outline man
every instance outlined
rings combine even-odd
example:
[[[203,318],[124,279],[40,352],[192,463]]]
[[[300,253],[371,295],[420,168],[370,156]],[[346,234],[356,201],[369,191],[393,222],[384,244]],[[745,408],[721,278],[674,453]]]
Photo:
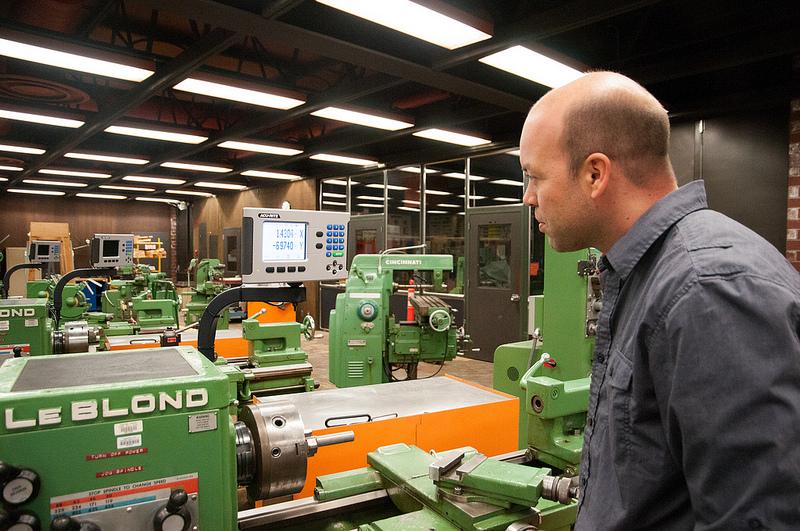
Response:
[[[520,142],[520,160],[529,184],[523,201],[535,208],[535,217],[553,249],[566,252],[594,246],[603,253],[600,263],[604,302],[597,334],[580,478],[582,490],[576,527],[581,530],[632,529],[800,529],[800,277],[774,247],[747,228],[708,208],[702,180],[678,188],[668,155],[669,125],[666,110],[642,87],[622,75],[597,71],[548,93],[533,107],[525,123]]]

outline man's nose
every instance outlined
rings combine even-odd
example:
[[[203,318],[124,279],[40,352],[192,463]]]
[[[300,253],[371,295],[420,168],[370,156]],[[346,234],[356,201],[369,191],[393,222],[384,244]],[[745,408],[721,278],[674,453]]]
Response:
[[[536,192],[533,186],[529,183],[523,197],[523,203],[524,203],[532,207],[538,207],[538,201]]]

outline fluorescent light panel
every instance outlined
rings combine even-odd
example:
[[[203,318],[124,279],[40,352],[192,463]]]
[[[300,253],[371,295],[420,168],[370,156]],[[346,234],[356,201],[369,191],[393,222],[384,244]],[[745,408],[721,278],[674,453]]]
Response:
[[[490,181],[489,185],[490,184],[497,184],[502,185],[517,186],[522,187],[524,182],[507,179],[500,179],[498,180]]]
[[[384,130],[395,131],[414,126],[414,124],[397,120],[360,112],[334,107],[327,107],[311,113],[312,115],[338,121],[350,123]]]
[[[71,170],[49,169],[41,169],[37,172],[42,174],[57,175],[67,176],[95,178],[102,179],[110,178],[112,176],[110,174],[91,172],[79,171]]]
[[[518,45],[482,58],[478,61],[546,86],[556,88],[566,84],[582,76],[582,72],[523,46]]]
[[[230,149],[233,149],[285,156],[290,156],[299,154],[303,152],[302,150],[283,147],[279,146],[264,144],[250,142],[234,141],[228,141],[218,144],[218,147]]]
[[[356,195],[356,199],[366,200],[377,201],[383,202],[383,197],[381,196],[361,195],[357,196]]]
[[[367,208],[383,208],[383,204],[362,203],[358,203],[357,206]]]
[[[185,195],[205,197],[214,197],[214,194],[206,192],[195,191],[185,190],[180,190],[168,189],[164,191],[169,194],[180,195]]]
[[[403,199],[402,202],[407,204],[416,205],[420,205],[420,201],[411,200],[405,199]]]
[[[453,172],[442,174],[443,176],[460,179],[460,180],[464,180],[467,176],[463,173]],[[487,177],[480,176],[471,174],[469,178],[470,181],[480,181],[487,180]]]
[[[415,212],[419,212],[420,210],[421,209],[417,208],[410,207],[401,206],[396,208],[399,210],[401,210]]]
[[[207,140],[207,137],[198,135],[189,134],[139,128],[124,126],[109,126],[104,131],[109,133],[150,139],[192,144],[198,144]]]
[[[5,182],[9,181],[8,180],[8,178],[2,177],[0,177],[0,181]]]
[[[342,202],[328,201],[323,201],[323,204],[338,206],[346,206],[346,203]]]
[[[491,140],[455,132],[435,128],[431,128],[413,133],[414,136],[470,147],[491,143]]]
[[[159,177],[143,176],[133,175],[129,175],[122,178],[126,181],[137,182],[141,182],[159,184],[177,185],[181,185],[185,183],[185,180],[171,178]]]
[[[318,2],[431,43],[451,50],[491,38],[488,34],[453,18],[408,0],[384,0],[376,1],[354,0],[318,0]]]
[[[336,179],[331,179],[323,181],[323,184],[330,184],[340,186],[347,186],[347,181]]]
[[[452,195],[450,192],[440,191],[441,190],[426,189],[424,194],[435,195]]]
[[[60,196],[65,195],[65,192],[61,191],[42,190],[24,189],[20,189],[11,188],[7,189],[8,192],[17,193],[37,195],[43,195]]]
[[[330,192],[323,192],[322,195],[323,197],[342,198],[346,198],[346,194],[342,194]]]
[[[285,180],[293,181],[302,179],[302,177],[294,174],[274,172],[270,171],[252,170],[248,170],[241,173],[244,176],[266,178]]]
[[[39,155],[45,153],[44,149],[30,147],[5,144],[0,144],[0,151],[19,153]]]
[[[506,202],[521,203],[523,199],[519,198],[501,197],[494,197],[493,199],[496,201],[502,202]]]
[[[0,165],[0,171],[22,171],[23,169],[22,167],[10,166]]]
[[[83,121],[44,115],[0,109],[0,118],[4,118],[12,120],[43,124],[69,128],[78,128],[85,124]]]
[[[108,162],[135,165],[143,165],[148,163],[148,160],[134,158],[106,155],[93,154],[87,153],[72,152],[64,154],[64,158],[68,158]]]
[[[159,166],[177,169],[195,171],[199,171],[217,173],[227,173],[233,170],[230,168],[190,163],[172,162],[164,162]]]
[[[173,89],[203,95],[266,107],[287,110],[302,105],[304,101],[267,92],[241,88],[230,85],[190,78],[188,78],[172,87]]]
[[[76,196],[86,198],[104,199],[117,200],[122,200],[127,199],[127,196],[121,195],[111,194],[89,193],[77,193]]]
[[[87,56],[69,53],[53,49],[31,45],[0,38],[0,55],[51,66],[114,78],[137,82],[143,81],[152,75],[152,71],[109,61],[91,58]]]
[[[173,204],[180,202],[180,200],[168,198],[148,197],[135,197],[135,200],[139,201],[152,202],[157,202]]]
[[[132,186],[110,185],[100,185],[99,188],[104,189],[119,190],[126,191],[149,192],[155,191],[155,188],[140,187]]]
[[[194,186],[206,188],[210,188],[232,190],[243,190],[247,188],[247,186],[238,184],[231,183],[217,182],[201,182],[203,181],[194,183]]]
[[[427,210],[427,213],[430,214],[451,214],[451,212],[438,210]]]
[[[436,205],[436,206],[442,208],[461,208],[464,206],[462,205],[452,204],[444,203],[441,203]]]
[[[472,200],[477,200],[486,199],[486,196],[476,195],[471,195],[469,199]],[[466,196],[462,195],[457,196],[460,198],[464,198]]]
[[[33,179],[23,179],[23,182],[27,184],[33,184],[51,186],[57,186],[74,187],[79,188],[88,186],[84,183],[71,181],[56,181]]]
[[[368,188],[372,188],[381,189],[385,188],[389,190],[408,190],[408,187],[401,186],[388,184],[384,186],[383,184],[374,183],[365,185]]]
[[[511,156],[519,157],[520,155],[520,151],[519,149],[515,149],[504,153]]]
[[[337,163],[364,166],[378,165],[378,162],[370,160],[352,157],[323,153],[311,155],[311,159]]]

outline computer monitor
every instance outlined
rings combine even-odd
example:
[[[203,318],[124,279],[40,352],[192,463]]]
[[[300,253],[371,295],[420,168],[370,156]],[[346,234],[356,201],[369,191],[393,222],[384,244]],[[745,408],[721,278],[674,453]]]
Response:
[[[93,268],[118,267],[133,264],[133,234],[96,234],[91,242],[91,264]]]

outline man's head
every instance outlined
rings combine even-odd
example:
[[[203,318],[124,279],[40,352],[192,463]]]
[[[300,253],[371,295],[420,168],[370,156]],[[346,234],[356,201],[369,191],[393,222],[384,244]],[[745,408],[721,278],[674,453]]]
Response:
[[[529,181],[524,201],[536,209],[535,217],[555,250],[570,251],[592,246],[607,251],[652,204],[675,188],[675,178],[668,158],[669,128],[667,113],[655,98],[642,87],[623,75],[607,72],[597,72],[585,75],[569,84],[549,92],[533,106],[525,123],[520,141],[520,161]]]

